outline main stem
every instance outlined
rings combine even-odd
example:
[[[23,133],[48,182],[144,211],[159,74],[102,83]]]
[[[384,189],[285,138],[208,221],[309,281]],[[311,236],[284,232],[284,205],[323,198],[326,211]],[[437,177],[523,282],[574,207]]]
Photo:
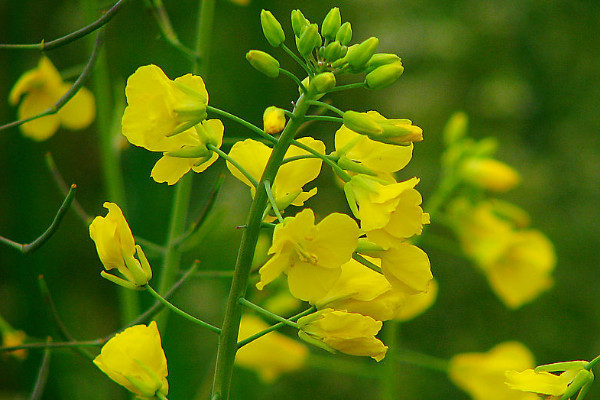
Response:
[[[265,189],[265,181],[273,182],[287,150],[298,129],[301,124],[309,106],[308,99],[301,95],[296,104],[292,117],[283,131],[279,141],[274,147],[257,188],[249,213],[245,230],[242,237],[232,283],[229,295],[224,319],[218,345],[215,374],[211,400],[228,400],[235,357],[237,349],[237,338],[243,306],[238,301],[245,296],[253,257],[261,226],[263,213],[268,202],[267,193]]]

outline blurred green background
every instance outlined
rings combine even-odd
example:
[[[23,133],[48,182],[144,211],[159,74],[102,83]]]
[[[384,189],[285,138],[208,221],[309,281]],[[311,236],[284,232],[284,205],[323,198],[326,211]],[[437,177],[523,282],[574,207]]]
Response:
[[[340,109],[377,110],[388,117],[409,118],[424,130],[425,141],[416,145],[413,160],[401,175],[421,177],[419,188],[426,200],[438,184],[443,124],[455,110],[465,110],[470,117],[472,137],[495,136],[500,142],[499,158],[517,168],[524,178],[521,186],[504,197],[530,211],[534,225],[548,235],[555,244],[558,257],[554,289],[516,311],[508,311],[491,292],[484,278],[459,258],[425,247],[440,285],[438,302],[428,313],[401,326],[401,346],[446,359],[459,352],[485,351],[503,340],[521,340],[535,353],[538,363],[592,358],[600,353],[600,284],[598,242],[600,235],[600,5],[599,1],[519,0],[324,1],[253,1],[245,8],[224,0],[218,1],[209,71],[205,79],[211,103],[260,125],[265,106],[288,107],[297,94],[293,84],[284,78],[271,80],[254,71],[243,58],[248,49],[270,50],[285,67],[299,74],[301,70],[279,50],[272,51],[263,37],[258,17],[262,8],[270,9],[283,25],[292,48],[289,11],[300,7],[308,19],[319,23],[331,7],[340,6],[343,20],[352,22],[355,42],[377,35],[381,51],[401,55],[406,72],[395,86],[376,92],[345,92],[331,97]],[[24,255],[0,245],[0,314],[15,327],[38,339],[55,333],[37,286],[37,276],[44,274],[62,318],[77,339],[94,339],[119,328],[115,286],[99,277],[101,266],[85,225],[70,211],[56,235],[35,254]],[[77,198],[90,215],[103,214],[102,204],[107,198],[101,175],[97,132],[94,125],[83,132],[60,131],[46,143],[31,142],[14,129],[0,132],[0,235],[22,242],[30,242],[48,226],[62,198],[45,164],[44,155],[50,151],[66,180],[79,186]],[[131,0],[107,26],[106,53],[111,80],[121,99],[125,80],[138,66],[156,63],[172,78],[189,73],[190,62],[161,39],[156,24],[141,0]],[[32,43],[59,37],[90,22],[85,7],[94,7],[96,16],[111,3],[90,4],[71,0],[0,0],[0,43]],[[234,392],[238,399],[377,399],[378,381],[323,369],[311,368],[279,379],[275,385],[263,386],[251,372],[239,371]],[[157,156],[132,146],[123,152],[123,170],[128,196],[126,215],[135,234],[156,242],[164,243],[173,187],[155,184],[148,175]],[[173,315],[163,341],[169,362],[170,399],[192,399],[210,380],[216,338]],[[200,258],[204,269],[231,269],[240,235],[235,226],[242,224],[250,199],[246,186],[227,176],[216,206],[228,214],[206,242],[187,255],[184,264]],[[87,361],[66,350],[54,352],[45,399],[124,399],[128,395]],[[228,281],[191,279],[174,299],[177,305],[215,324],[220,324]],[[443,374],[400,364],[400,399],[467,399],[466,395],[449,383]],[[32,350],[25,361],[0,357],[0,400],[27,398],[35,380],[42,352]],[[38,64],[38,51],[0,50],[0,124],[16,119],[16,111],[7,101],[9,90],[22,73]],[[182,42],[192,45],[197,3],[189,0],[164,0]],[[92,37],[46,53],[60,71],[82,66],[88,58]],[[308,204],[321,214],[346,208],[343,197],[326,173],[319,181],[319,195]],[[204,174],[195,176],[190,218],[196,218],[225,163],[220,162]],[[330,144],[336,126],[325,124],[313,127],[310,133]],[[244,136],[247,132],[225,120],[226,136]],[[354,362],[382,369],[371,360],[350,358]],[[588,398],[600,397],[600,384],[596,384]],[[143,304],[150,304],[149,296],[142,294]]]

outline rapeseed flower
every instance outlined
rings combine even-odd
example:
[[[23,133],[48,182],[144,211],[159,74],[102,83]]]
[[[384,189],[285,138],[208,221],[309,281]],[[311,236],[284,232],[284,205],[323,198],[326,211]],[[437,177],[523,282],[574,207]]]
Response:
[[[278,332],[271,332],[239,348],[237,352],[235,360],[236,365],[256,371],[263,382],[267,383],[271,383],[275,380],[282,374],[301,369],[306,363],[309,353],[308,349],[305,345]],[[261,319],[253,315],[246,314],[242,316],[239,330],[238,341],[243,340],[270,327]]]
[[[520,370],[533,367],[535,363],[532,353],[522,344],[518,342],[504,342],[484,353],[464,353],[456,355],[450,360],[448,373],[451,381],[470,395],[473,400],[537,400],[535,395],[514,390],[505,384],[505,371],[515,369]]]
[[[534,393],[541,397],[547,396],[556,399],[563,398],[568,399],[581,390],[583,395],[576,398],[583,398],[594,378],[594,376],[592,372],[584,368],[588,363],[585,361],[570,361],[572,362],[543,365],[533,369],[527,369],[521,372],[510,370],[505,373],[506,379],[506,383],[510,388],[521,391],[530,393]],[[557,375],[547,371],[562,372]]]
[[[56,104],[61,97],[70,89],[71,85],[63,81],[58,71],[47,57],[42,56],[37,67],[24,73],[14,85],[9,95],[9,102],[15,106],[23,96],[24,98],[18,109],[18,116],[19,120],[29,118],[44,112]],[[46,140],[54,134],[60,126],[73,130],[84,129],[92,123],[95,117],[95,103],[93,95],[87,89],[82,87],[56,114],[45,116],[20,125],[20,129],[25,136],[37,141]]]
[[[167,369],[167,361],[161,345],[161,341],[156,322],[152,321],[148,326],[142,325],[136,325],[126,329],[112,338],[103,346],[100,354],[93,360],[94,364],[114,381],[143,399],[154,399],[157,393],[164,395],[168,394]]]
[[[302,191],[303,186],[314,179],[319,175],[322,163],[321,158],[306,158],[285,163],[280,167],[274,180],[271,184],[271,190],[278,208],[282,210],[291,204],[297,206],[302,206],[305,201],[316,194],[318,189],[314,188],[307,192]],[[273,149],[262,143],[251,139],[247,139],[233,145],[228,155],[234,160],[258,182],[260,179]],[[305,137],[297,140],[301,143],[315,150],[321,154],[325,154],[325,143],[310,137]],[[254,198],[255,188],[245,175],[235,166],[227,161],[227,167],[234,176],[250,187],[251,193]],[[291,145],[284,156],[288,158],[311,154],[304,150]]]
[[[324,296],[341,273],[341,265],[350,260],[351,256],[357,245],[359,230],[353,219],[344,214],[334,213],[329,215],[315,226],[315,218],[312,209],[305,209],[293,217],[288,217],[275,227],[273,238],[273,243],[268,253],[274,255],[258,270],[261,278],[256,286],[260,291],[282,273],[287,273],[290,292],[299,299],[312,302]]]
[[[266,108],[263,114],[263,124],[265,133],[272,134],[276,134],[281,132],[284,128],[286,123],[286,119],[284,110],[275,106],[271,106]]]
[[[411,143],[423,140],[423,130],[417,126],[413,125],[411,121],[407,119],[388,119],[375,111],[369,111],[365,113],[361,113],[353,111],[346,111],[343,116],[344,125],[355,132],[367,136],[373,140],[389,144],[407,146]]]
[[[385,356],[388,348],[380,340],[375,337],[382,327],[382,322],[365,315],[326,308],[298,319],[299,337],[310,343],[332,352],[336,350],[346,354],[361,356],[369,356],[377,361],[381,361]]]
[[[520,176],[516,170],[504,163],[491,158],[473,157],[461,163],[459,172],[462,178],[467,182],[482,188],[495,192],[505,192],[510,190],[517,186],[520,182]]]
[[[146,285],[152,277],[152,271],[143,251],[140,246],[135,244],[132,232],[119,207],[115,203],[105,202],[103,206],[109,210],[106,217],[97,216],[92,222],[89,228],[90,236],[95,243],[99,257],[106,270],[117,269],[123,278],[102,271],[101,276],[122,286],[133,289],[138,289]],[[137,253],[138,259],[134,258]]]

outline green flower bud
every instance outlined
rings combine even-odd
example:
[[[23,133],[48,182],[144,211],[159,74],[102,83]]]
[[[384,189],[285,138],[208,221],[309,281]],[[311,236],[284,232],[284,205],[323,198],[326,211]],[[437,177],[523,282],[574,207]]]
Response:
[[[462,112],[455,112],[450,118],[446,124],[443,131],[443,137],[445,145],[449,146],[455,143],[466,136],[468,128],[468,117],[466,113]]]
[[[348,53],[345,58],[348,63],[353,69],[358,71],[362,70],[367,63],[369,61],[376,51],[379,43],[379,41],[376,37],[372,37],[367,39],[357,46],[349,49]]]
[[[383,133],[383,130],[379,124],[364,113],[360,113],[355,111],[346,111],[343,116],[343,124],[351,130],[361,134],[370,135],[379,135]]]
[[[374,54],[368,62],[366,69],[367,73],[372,71],[381,66],[398,62],[401,63],[401,58],[395,54],[385,53],[377,53],[379,54]]]
[[[315,93],[325,93],[335,87],[336,83],[336,79],[334,74],[330,72],[324,72],[313,77],[310,81],[309,87],[309,91]]]
[[[303,14],[300,10],[293,10],[291,13],[291,18],[292,28],[294,32],[296,37],[301,37],[305,29],[310,25],[310,21],[305,18]]]
[[[372,89],[379,89],[384,88],[392,84],[397,81],[402,74],[404,69],[401,63],[397,62],[391,64],[383,65],[377,68],[371,72],[366,76],[365,81],[367,88]]]
[[[285,35],[281,25],[271,12],[263,9],[260,16],[262,29],[265,36],[268,42],[274,47],[279,47],[283,43],[285,39]]]
[[[323,56],[327,61],[332,62],[338,60],[342,55],[343,51],[342,46],[341,46],[339,41],[335,41],[330,43],[324,48],[323,52]]]
[[[301,37],[296,41],[298,50],[301,55],[307,58],[315,48],[319,47],[322,43],[322,39],[318,32],[317,24],[310,24],[304,31]]]
[[[341,43],[343,45],[348,45],[352,38],[352,31],[350,22],[346,22],[340,26],[336,34],[335,39]]]
[[[271,78],[276,78],[279,74],[279,69],[280,65],[278,61],[269,54],[262,51],[256,50],[251,50],[246,54],[246,58],[251,65],[257,70],[261,72],[267,76]]]
[[[341,26],[341,17],[339,9],[340,8],[334,7],[329,12],[324,19],[322,25],[321,31],[321,35],[325,38],[332,41],[335,40],[337,32]]]

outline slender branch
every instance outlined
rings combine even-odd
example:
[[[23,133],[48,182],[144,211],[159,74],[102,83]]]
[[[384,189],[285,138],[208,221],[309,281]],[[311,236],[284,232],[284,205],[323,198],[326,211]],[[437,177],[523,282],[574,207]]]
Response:
[[[329,90],[328,93],[343,91],[352,89],[361,88],[365,88],[366,84],[363,82],[357,82],[359,83],[354,83],[345,85],[337,86]]]
[[[135,242],[140,245],[141,245],[151,251],[156,253],[163,254],[166,252],[166,248],[149,240],[136,235],[135,238]]]
[[[51,50],[70,43],[100,28],[111,20],[128,0],[120,0],[116,3],[98,19],[92,23],[76,31],[64,36],[48,42],[43,40],[37,44],[0,44],[0,49],[35,49],[43,51]]]
[[[282,161],[282,165],[287,163],[303,159],[322,159],[322,157],[318,157],[313,154],[309,154],[307,155],[300,155],[287,158]]]
[[[48,376],[49,372],[49,368],[51,356],[51,349],[47,347],[45,350],[42,362],[40,366],[36,380],[35,385],[29,398],[29,400],[37,400],[41,398],[43,393],[46,386]],[[52,339],[48,338],[48,342]]]
[[[270,327],[253,335],[252,335],[245,339],[238,342],[238,349],[255,340],[273,331],[277,330],[286,325],[287,324],[283,322],[279,322]],[[313,306],[308,309],[301,312],[287,319],[289,321],[295,322],[298,319],[315,311],[316,307]]]
[[[96,347],[101,346],[106,342],[102,339],[97,339],[89,341],[69,342],[59,342],[29,343],[16,346],[12,346],[0,347],[0,352],[8,352],[16,350],[27,349],[36,349],[57,348],[82,347]]]
[[[153,16],[156,21],[160,31],[165,40],[176,49],[191,59],[196,61],[200,57],[198,53],[181,43],[177,34],[174,29],[170,19],[162,1],[163,0],[146,0],[146,2],[150,8]]]
[[[343,123],[343,121],[341,118],[332,116],[324,116],[312,115],[308,115],[303,118],[307,121],[322,121],[326,122]]]
[[[279,222],[283,222],[283,218],[277,205],[272,193],[270,181],[265,180],[264,185],[265,191],[266,189],[268,199],[271,205],[271,207],[275,214]]]
[[[277,139],[270,135],[266,133],[260,128],[245,120],[239,117],[220,109],[211,106],[207,106],[207,110],[232,120],[232,121],[236,122],[250,130],[254,132],[271,143],[277,143],[278,139]]]
[[[282,68],[279,68],[280,73],[281,73],[286,76],[293,80],[300,88],[305,95],[308,92],[307,89],[298,77],[297,77],[292,73]]]
[[[42,233],[39,237],[29,244],[21,244],[0,236],[0,243],[3,243],[25,254],[33,252],[42,246],[57,230],[60,224],[71,204],[75,195],[77,186],[73,184],[63,202],[57,212],[54,219],[51,224],[44,233]]]
[[[436,357],[406,349],[398,350],[392,351],[390,355],[398,361],[398,362],[421,367],[445,373],[447,373],[449,366],[449,361]]]
[[[273,319],[279,322],[283,323],[296,329],[299,329],[296,323],[289,320],[271,312],[257,305],[242,297],[239,299],[239,303],[258,312],[263,315]]]
[[[221,329],[190,315],[172,304],[165,299],[149,285],[147,283],[145,286],[149,293],[153,295],[156,299],[168,308],[185,319],[210,330],[216,333],[220,333]]]
[[[45,156],[46,164],[50,172],[63,196],[67,196],[69,189],[62,175],[58,169],[54,160],[51,153],[49,151]],[[72,206],[74,210],[86,227],[93,221],[93,217],[86,212],[78,201],[77,199],[73,199]]]
[[[347,182],[351,179],[350,175],[339,166],[330,156],[324,155],[315,150],[308,146],[296,140],[292,140],[291,144],[306,151],[310,153],[316,157],[321,159],[333,169],[338,176],[342,179]]]
[[[282,42],[281,46],[283,50],[303,68],[308,75],[309,76],[313,76],[314,74],[306,63],[301,59],[290,49],[283,43]]]
[[[364,258],[364,257],[357,253],[353,253],[352,258],[372,270],[381,274],[382,273],[382,269],[380,267]]]
[[[93,50],[87,64],[77,79],[65,94],[52,106],[47,110],[34,116],[19,120],[0,126],[0,131],[10,128],[18,126],[30,121],[50,115],[56,114],[78,91],[88,79],[90,75],[97,58],[100,48],[103,43],[103,28],[98,32]]]
[[[309,102],[309,104],[325,108],[343,117],[344,113],[345,112],[336,107],[328,103],[317,100],[313,100]],[[338,119],[337,120],[342,122],[342,120]]]
[[[255,188],[258,186],[258,183],[254,177],[247,171],[234,159],[215,146],[211,144],[207,144],[206,147],[210,150],[215,152],[221,157],[229,162],[237,168],[249,181]]]

